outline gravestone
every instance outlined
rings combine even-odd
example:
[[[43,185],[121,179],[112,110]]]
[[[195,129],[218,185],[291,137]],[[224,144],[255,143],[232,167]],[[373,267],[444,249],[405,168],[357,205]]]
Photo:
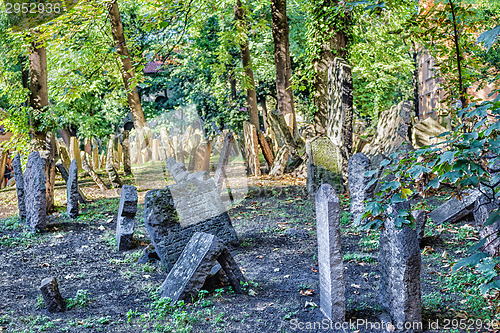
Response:
[[[195,180],[181,184],[172,191],[170,186],[164,189],[152,190],[147,193],[145,199],[144,222],[157,253],[161,259],[164,266],[169,270],[177,260],[184,247],[195,232],[204,232],[212,234],[218,237],[226,244],[237,245],[238,239],[228,214],[225,210],[220,211],[222,204],[219,196],[210,198],[189,197],[179,196],[183,192],[188,196],[191,190],[195,193],[199,191],[196,184],[201,184],[201,180]],[[213,204],[217,209],[209,207],[207,212],[202,211],[201,207],[205,207]],[[216,191],[213,181],[209,180],[213,188],[211,192]],[[198,200],[203,201],[200,207],[195,207],[199,204]],[[184,186],[188,189],[180,190],[179,186]],[[203,191],[204,184],[200,191]],[[176,193],[175,198],[172,192]]]
[[[322,184],[327,183],[331,185],[337,194],[340,194],[344,192],[342,172],[342,157],[339,147],[335,146],[328,137],[321,137],[321,136],[306,142],[307,162],[307,189],[310,195],[314,196],[317,190]]]
[[[124,174],[127,176],[132,174],[131,164],[130,151],[130,131],[126,130],[125,129],[122,133],[123,159],[124,170]]]
[[[211,234],[200,232],[195,232],[192,236],[165,280],[161,287],[161,297],[168,298],[173,302],[180,300],[192,301],[192,297],[197,297],[199,292],[213,268],[218,262],[224,271],[230,284],[236,293],[244,293],[240,285],[246,281],[237,264],[227,248],[222,241],[215,236]]]
[[[117,171],[109,159],[109,157],[106,163],[106,170],[108,174],[108,177],[114,189],[115,188],[121,188],[123,184],[119,176]]]
[[[210,157],[212,142],[211,140],[207,141],[205,140],[200,143],[196,151],[196,153],[194,171],[209,171],[210,161]]]
[[[45,230],[46,224],[46,191],[45,184],[44,163],[38,151],[34,151],[29,155],[24,176],[25,201],[26,207],[26,223],[33,233],[37,230]]]
[[[486,238],[486,242],[485,244],[484,251],[488,253],[492,256],[496,256],[500,251],[500,238],[498,238],[498,234],[500,231],[500,221],[497,221],[489,226],[483,227],[491,212],[499,207],[498,202],[491,200],[485,195],[480,195],[476,200],[474,204],[473,214],[476,226],[480,227],[479,233],[481,239]]]
[[[24,179],[22,170],[20,156],[18,153],[14,158],[12,162],[14,175],[16,183],[16,188],[18,203],[19,215],[22,220],[26,220],[26,207],[25,202]]]
[[[251,175],[256,176],[260,176],[261,174],[259,156],[259,146],[257,133],[256,128],[253,124],[245,121],[243,124],[244,135],[245,149],[247,161],[248,165],[250,169]]]
[[[423,120],[412,126],[412,144],[415,149],[419,149],[425,146],[429,146],[446,140],[446,137],[436,138],[440,134],[448,131],[448,129],[443,126],[436,120],[431,117],[427,117],[427,118]]]
[[[66,308],[64,300],[59,291],[58,284],[54,277],[49,277],[51,278],[46,278],[41,282],[40,289],[45,304],[49,312],[63,312]]]
[[[226,178],[226,172],[232,147],[235,140],[233,134],[229,132],[225,136],[222,148],[220,154],[217,167],[214,174],[214,180],[218,190],[221,191],[223,187],[224,182]]]
[[[453,223],[457,221],[461,218],[471,213],[473,209],[474,204],[477,199],[482,193],[478,190],[468,190],[463,194],[461,198],[453,197],[431,212],[429,213],[428,217],[432,219],[435,224],[440,224],[446,222]]]
[[[365,208],[365,200],[367,200],[373,196],[373,189],[368,189],[367,186],[373,177],[364,176],[366,172],[371,170],[371,164],[369,158],[362,153],[356,153],[349,159],[348,168],[348,184],[351,201],[350,211],[354,222],[361,215],[363,215]]]
[[[82,168],[81,159],[81,154],[79,146],[79,142],[77,137],[71,136],[70,139],[69,155],[71,160],[76,159],[77,163],[77,167],[79,172],[83,170]]]
[[[80,195],[78,189],[78,174],[77,163],[76,159],[73,159],[70,165],[68,178],[67,185],[67,213],[70,218],[74,219],[78,217],[79,213],[79,203]]]
[[[327,121],[327,135],[335,146],[340,148],[341,164],[343,173],[347,176],[348,161],[352,153],[353,135],[353,82],[351,68],[344,59],[336,57],[328,73],[328,95],[327,112],[328,116]]]
[[[166,165],[175,182],[179,183],[183,181],[189,176],[189,172],[181,161],[178,162],[172,157],[166,160]]]
[[[413,103],[410,101],[404,101],[388,110],[384,111],[379,114],[376,133],[374,139],[363,147],[362,152],[369,157],[374,168],[379,168],[380,163],[383,159],[388,158],[393,152],[412,150],[411,139],[409,135],[409,131],[411,124],[411,120],[413,109]]]
[[[380,276],[379,299],[382,309],[389,314],[394,324],[417,323],[422,323],[421,302],[421,284],[420,280],[421,264],[421,256],[416,231],[406,224],[401,230],[395,227],[396,215],[403,210],[410,212],[410,203],[406,201],[388,207],[388,217],[384,224],[384,228],[379,237],[379,268]]]
[[[330,321],[343,323],[345,319],[345,295],[344,268],[342,256],[340,237],[340,211],[339,200],[330,184],[323,184],[316,193],[316,218],[318,245],[318,256],[320,295],[320,310]]]
[[[125,185],[121,188],[121,192],[116,229],[116,238],[118,251],[123,251],[131,249],[133,239],[134,221],[137,210],[138,197],[136,187],[129,185]]]
[[[412,211],[412,215],[415,220],[415,229],[417,234],[417,238],[419,242],[423,239],[425,233],[425,229],[427,217],[427,214],[425,210],[415,210],[417,211]]]

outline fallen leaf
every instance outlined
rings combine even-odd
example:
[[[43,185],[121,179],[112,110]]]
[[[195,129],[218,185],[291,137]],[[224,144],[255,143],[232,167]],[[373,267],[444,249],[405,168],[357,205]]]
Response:
[[[76,322],[80,325],[83,325],[84,323],[84,321],[78,321]]]
[[[279,268],[275,268],[274,271],[275,272],[279,272],[280,269]]]
[[[290,278],[290,275],[285,275],[284,278]]]
[[[355,284],[351,284],[351,287],[358,288],[359,290],[360,286],[360,285]]]
[[[253,289],[249,289],[248,294],[250,296],[256,296],[257,294]]]
[[[314,290],[310,289],[306,289],[308,290],[300,290],[300,294],[303,296],[312,296],[314,294]]]
[[[48,263],[44,263],[40,266],[43,267],[49,267],[52,266]]]
[[[260,255],[255,258],[259,259],[263,259],[265,257],[261,255]]]
[[[434,250],[431,246],[425,246],[423,251],[422,254],[423,255],[427,253],[431,253],[435,251]]]
[[[358,290],[355,290],[354,293],[355,294],[359,295],[360,294]]]
[[[103,231],[104,229],[105,231],[105,227],[103,226],[99,226],[98,229],[99,230]]]
[[[111,218],[107,220],[106,223],[112,223],[113,222],[113,218]]]
[[[312,271],[317,273],[319,270],[314,268],[311,268]]]
[[[56,238],[63,238],[63,235],[62,234],[58,234],[58,235],[53,236]]]
[[[311,301],[306,301],[305,304],[305,308],[310,307],[317,307],[317,304]]]

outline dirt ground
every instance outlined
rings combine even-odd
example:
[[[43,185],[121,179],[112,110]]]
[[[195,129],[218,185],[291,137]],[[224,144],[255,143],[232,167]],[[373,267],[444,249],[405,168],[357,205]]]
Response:
[[[119,198],[116,190],[101,192],[87,179],[82,182],[83,191],[93,201],[82,206],[80,218],[71,221],[65,213],[65,186],[59,179],[56,191],[57,212],[50,216],[47,232],[35,235],[29,234],[18,220],[14,190],[0,191],[0,250],[0,332],[300,332],[343,332],[310,326],[324,319],[319,309],[317,252],[314,201],[307,196],[304,180],[276,179],[253,179],[248,195],[228,212],[242,244],[232,252],[249,282],[246,287],[248,295],[236,295],[226,286],[202,295],[200,299],[173,307],[158,298],[157,290],[167,274],[158,261],[145,264],[137,264],[137,259],[150,241],[143,222],[143,199],[146,192],[141,192],[135,232],[137,248],[124,252],[116,252],[115,231]],[[466,219],[456,225],[428,225],[422,249],[422,298],[424,330],[430,332],[450,332],[452,319],[485,320],[492,317],[493,311],[479,294],[477,277],[472,271],[465,269],[450,275],[450,267],[477,238],[477,233]],[[359,327],[351,326],[344,332],[384,332],[367,325],[385,320],[377,301],[377,289],[380,276],[377,269],[378,231],[358,231],[351,226],[349,214],[343,211],[341,220],[346,292],[347,321],[361,323]],[[67,312],[53,314],[46,311],[38,289],[41,281],[50,276],[56,277],[60,290],[68,305]],[[439,321],[442,330],[429,330],[429,322]],[[348,199],[341,197],[342,208],[348,211]],[[453,331],[481,332],[475,325],[473,330],[459,328]]]

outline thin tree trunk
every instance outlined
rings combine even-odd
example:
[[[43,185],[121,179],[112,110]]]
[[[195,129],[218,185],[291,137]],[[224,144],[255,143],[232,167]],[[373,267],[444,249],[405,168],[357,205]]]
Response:
[[[293,92],[290,81],[291,77],[291,64],[289,46],[289,29],[286,11],[286,0],[271,0],[272,29],[274,46],[274,51],[277,97],[277,109],[285,115],[292,114],[292,120],[289,125],[294,141],[299,136],[297,126],[293,100]]]
[[[258,117],[257,99],[255,87],[255,82],[253,73],[248,40],[246,37],[243,42],[240,43],[242,62],[244,68],[248,86],[247,91],[247,104],[249,115],[250,123],[255,126],[256,130],[260,132],[259,115]],[[246,18],[245,20],[246,13],[240,0],[238,0],[234,8],[234,17],[238,24],[238,29],[246,30]],[[268,154],[273,151],[269,146],[266,140],[259,139],[258,142],[262,149],[265,159],[271,167],[274,160],[274,156]],[[254,153],[258,156],[258,150]],[[264,137],[259,135],[258,134],[258,138]]]
[[[114,43],[122,65],[121,70],[129,106],[133,120],[135,129],[139,132],[142,128],[147,126],[143,112],[140,99],[137,88],[134,82],[135,76],[135,72],[132,65],[131,58],[126,43],[120,14],[118,4],[116,0],[113,0],[107,3],[107,7],[110,19],[112,36],[113,34]]]

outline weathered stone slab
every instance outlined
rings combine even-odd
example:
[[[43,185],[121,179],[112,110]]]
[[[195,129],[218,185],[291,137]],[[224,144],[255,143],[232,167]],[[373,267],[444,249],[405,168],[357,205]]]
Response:
[[[40,289],[43,298],[46,306],[49,312],[63,312],[66,308],[64,300],[59,291],[58,284],[54,277],[49,277],[51,278],[46,278],[41,282]]]
[[[436,120],[431,117],[429,117],[412,126],[412,144],[415,149],[418,149],[424,146],[429,146],[446,140],[446,137],[436,138],[440,134],[448,131],[448,129],[443,126]]]
[[[20,155],[18,153],[12,161],[15,180],[16,182],[16,188],[18,203],[19,215],[22,220],[26,220],[26,210],[25,197],[24,184],[24,180],[21,163]]]
[[[26,223],[33,233],[37,230],[45,230],[46,224],[46,191],[45,184],[44,163],[39,153],[36,150],[29,155],[24,176],[25,201],[26,205]]]
[[[453,223],[457,221],[461,218],[471,213],[473,209],[474,204],[477,199],[482,193],[478,190],[470,190],[465,192],[460,201],[456,196],[452,198],[440,206],[429,213],[428,217],[431,218],[434,223],[439,224],[446,222]]]
[[[176,210],[176,206],[179,201],[174,199],[169,186],[165,189],[152,190],[147,193],[145,200],[144,222],[157,253],[167,269],[171,268],[178,258],[184,247],[195,232],[206,232],[217,236],[226,244],[238,245],[238,240],[237,235],[232,226],[231,221],[226,211],[216,216],[204,220],[200,220],[196,223],[181,225],[179,215]]]
[[[253,124],[245,121],[243,124],[244,134],[245,149],[247,161],[248,165],[253,176],[260,176],[261,174],[259,156],[259,146],[257,133],[256,128]]]
[[[70,165],[68,178],[67,185],[67,213],[70,218],[74,219],[78,217],[79,213],[79,203],[80,195],[78,189],[78,172],[77,163],[76,159],[73,159]]]
[[[178,162],[172,157],[166,160],[166,164],[169,171],[173,178],[176,183],[179,183],[183,181],[188,177],[190,173],[189,172],[182,162]]]
[[[122,251],[131,249],[133,239],[134,221],[137,210],[138,197],[135,186],[125,185],[121,189],[121,193],[116,229],[116,238],[118,251]]]
[[[327,135],[335,146],[340,148],[341,165],[343,173],[347,176],[348,161],[352,153],[353,135],[353,81],[351,67],[346,63],[344,59],[336,57],[332,65],[329,70],[328,77],[328,97],[327,112],[328,116],[327,123]]]
[[[361,215],[363,215],[365,208],[365,201],[373,196],[373,189],[368,189],[367,186],[373,177],[364,176],[366,172],[371,170],[371,164],[369,158],[362,153],[356,153],[349,159],[348,166],[348,185],[351,201],[350,211],[354,222]]]
[[[480,227],[479,233],[481,239],[486,238],[484,250],[492,256],[496,256],[500,251],[500,238],[498,238],[498,234],[500,231],[500,221],[498,221],[489,226],[483,227],[491,212],[499,207],[498,202],[491,200],[485,195],[480,195],[476,200],[474,204],[473,215],[475,220],[476,226]]]
[[[226,178],[226,171],[229,160],[231,149],[235,140],[233,134],[230,132],[225,135],[225,136],[222,148],[220,154],[217,167],[214,174],[214,180],[216,185],[219,192],[222,190],[223,184]]]
[[[308,158],[307,165],[307,189],[310,195],[314,196],[317,190],[322,184],[326,183],[331,184],[337,194],[343,193],[344,189],[342,173],[342,158],[339,147],[335,146],[328,137],[317,137],[312,140],[306,142],[306,150]]]
[[[320,286],[320,310],[328,319],[334,322],[344,322],[345,318],[345,296],[344,269],[340,238],[340,209],[339,200],[330,184],[323,184],[316,193],[316,218],[318,245],[318,259]]]
[[[242,293],[241,284],[245,279],[238,266],[229,251],[219,239],[212,234],[195,232],[182,252],[179,258],[168,275],[161,287],[161,296],[169,299],[173,302],[180,300],[184,300],[191,301],[192,297],[196,298],[205,281],[218,261],[226,275],[229,282],[236,293]]]
[[[389,207],[388,212],[389,218],[385,221],[383,230],[380,234],[379,243],[379,267],[380,277],[379,300],[383,310],[389,314],[394,324],[417,323],[422,323],[421,304],[421,284],[420,280],[421,264],[421,256],[416,231],[409,226],[405,226],[401,229],[396,228],[395,224],[395,218],[398,213],[403,210],[410,212],[410,203],[407,201]]]
[[[108,177],[114,189],[115,188],[120,188],[124,185],[123,184],[119,176],[117,171],[113,165],[109,157],[106,163],[106,170],[108,174]]]
[[[70,140],[69,155],[71,159],[71,160],[76,159],[77,161],[77,165],[78,171],[82,171],[81,157],[81,153],[80,151],[78,138],[73,136],[69,138],[71,139]]]
[[[425,210],[415,210],[417,211],[412,211],[412,215],[415,220],[415,229],[417,234],[417,238],[419,242],[423,239],[425,233],[425,229],[427,217],[427,214]]]
[[[376,134],[373,141],[363,147],[362,152],[370,158],[373,167],[378,168],[382,160],[389,157],[393,152],[412,150],[411,139],[409,136],[409,130],[411,123],[411,118],[414,104],[410,101],[403,101],[389,110],[383,111],[379,115]]]

